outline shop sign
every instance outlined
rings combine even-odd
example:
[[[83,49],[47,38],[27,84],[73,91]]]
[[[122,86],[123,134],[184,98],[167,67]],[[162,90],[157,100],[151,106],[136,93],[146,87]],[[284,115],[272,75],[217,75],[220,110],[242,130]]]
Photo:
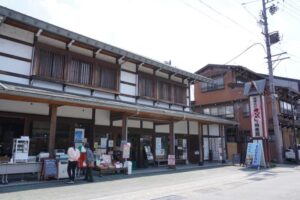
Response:
[[[252,133],[252,137],[262,137],[263,135],[263,117],[262,108],[261,99],[259,95],[255,96],[250,96],[250,101],[251,119]]]
[[[168,165],[171,166],[175,166],[175,155],[168,155]]]

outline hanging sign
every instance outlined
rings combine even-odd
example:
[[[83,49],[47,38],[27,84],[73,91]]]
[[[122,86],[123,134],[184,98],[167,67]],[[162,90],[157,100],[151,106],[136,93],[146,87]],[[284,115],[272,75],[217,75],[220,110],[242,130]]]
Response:
[[[263,114],[262,110],[261,99],[259,95],[255,96],[250,96],[250,103],[251,119],[252,133],[252,137],[263,137]]]

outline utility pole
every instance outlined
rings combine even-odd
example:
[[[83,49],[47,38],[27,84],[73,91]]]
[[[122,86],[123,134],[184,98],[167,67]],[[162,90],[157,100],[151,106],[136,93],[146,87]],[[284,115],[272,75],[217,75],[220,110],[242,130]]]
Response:
[[[269,83],[271,100],[272,112],[274,130],[275,136],[275,140],[277,155],[277,162],[282,164],[283,160],[283,144],[281,131],[279,125],[278,116],[278,112],[276,104],[275,88],[274,81],[273,72],[272,59],[270,43],[270,37],[268,29],[268,25],[266,7],[266,0],[262,0],[263,11],[262,12],[264,31],[264,33],[266,45],[267,55],[267,59],[269,74]],[[267,0],[267,3],[269,3],[269,0]]]

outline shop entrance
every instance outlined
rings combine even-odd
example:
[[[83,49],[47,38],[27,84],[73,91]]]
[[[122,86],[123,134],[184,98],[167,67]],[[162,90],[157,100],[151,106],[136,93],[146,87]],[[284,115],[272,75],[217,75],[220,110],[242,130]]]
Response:
[[[205,137],[203,138],[204,146],[204,160],[215,161],[216,161],[220,160],[220,156],[221,152],[220,153],[221,142],[221,138],[219,137]]]
[[[18,138],[23,135],[24,135],[24,119],[18,118],[10,118],[0,117],[0,156],[2,156],[6,155],[10,157],[11,157],[13,144],[13,140],[14,138]]]
[[[150,148],[153,156],[153,147],[152,136],[150,135],[130,134],[128,134],[128,142],[131,143],[131,150],[130,157],[133,163],[133,168],[144,168],[148,167],[149,161],[146,152]]]

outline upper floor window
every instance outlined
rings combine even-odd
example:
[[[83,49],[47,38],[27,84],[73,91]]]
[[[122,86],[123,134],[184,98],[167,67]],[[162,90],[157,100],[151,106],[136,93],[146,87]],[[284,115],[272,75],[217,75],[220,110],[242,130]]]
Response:
[[[48,50],[41,49],[39,53],[40,60],[39,61],[38,66],[39,64],[39,69],[37,73],[39,75],[45,77],[61,80],[63,79],[64,73],[65,59],[64,55],[58,54],[60,53],[55,53]]]
[[[291,115],[292,113],[292,105],[289,103],[284,101],[280,101],[280,112],[284,114],[288,114]]]
[[[75,83],[86,85],[90,85],[91,83],[91,78],[92,64],[90,63],[75,59],[72,59],[71,64],[68,69],[68,75],[67,73],[68,81]]]
[[[66,84],[75,84],[79,86],[90,87],[94,89],[107,90],[114,92],[118,91],[119,73],[119,66],[115,64],[105,62],[94,58],[88,57],[71,52],[46,45],[38,43],[36,46],[35,53],[33,73],[34,76],[38,76],[40,78],[52,79],[54,81],[58,81],[62,82]]]
[[[243,107],[243,116],[245,117],[249,117],[250,115],[250,107],[248,102],[244,104]]]
[[[219,106],[215,106],[203,108],[203,113],[205,114],[209,114],[215,116],[227,118],[234,118],[234,109],[232,105],[224,106],[225,105],[221,105]]]
[[[224,87],[224,76],[219,76],[217,77],[212,78],[214,81],[214,83],[210,83],[202,82],[201,85],[201,91],[204,92],[216,90],[225,88]]]
[[[140,75],[139,73],[139,96],[163,101],[182,105],[186,105],[187,97],[187,89],[186,85],[169,81],[170,80],[164,80],[163,78],[159,78],[155,76],[141,73]]]
[[[156,84],[154,79],[152,78],[154,77],[146,76],[141,76],[143,75],[139,76],[139,95],[143,97],[156,98],[155,91],[155,86]]]

